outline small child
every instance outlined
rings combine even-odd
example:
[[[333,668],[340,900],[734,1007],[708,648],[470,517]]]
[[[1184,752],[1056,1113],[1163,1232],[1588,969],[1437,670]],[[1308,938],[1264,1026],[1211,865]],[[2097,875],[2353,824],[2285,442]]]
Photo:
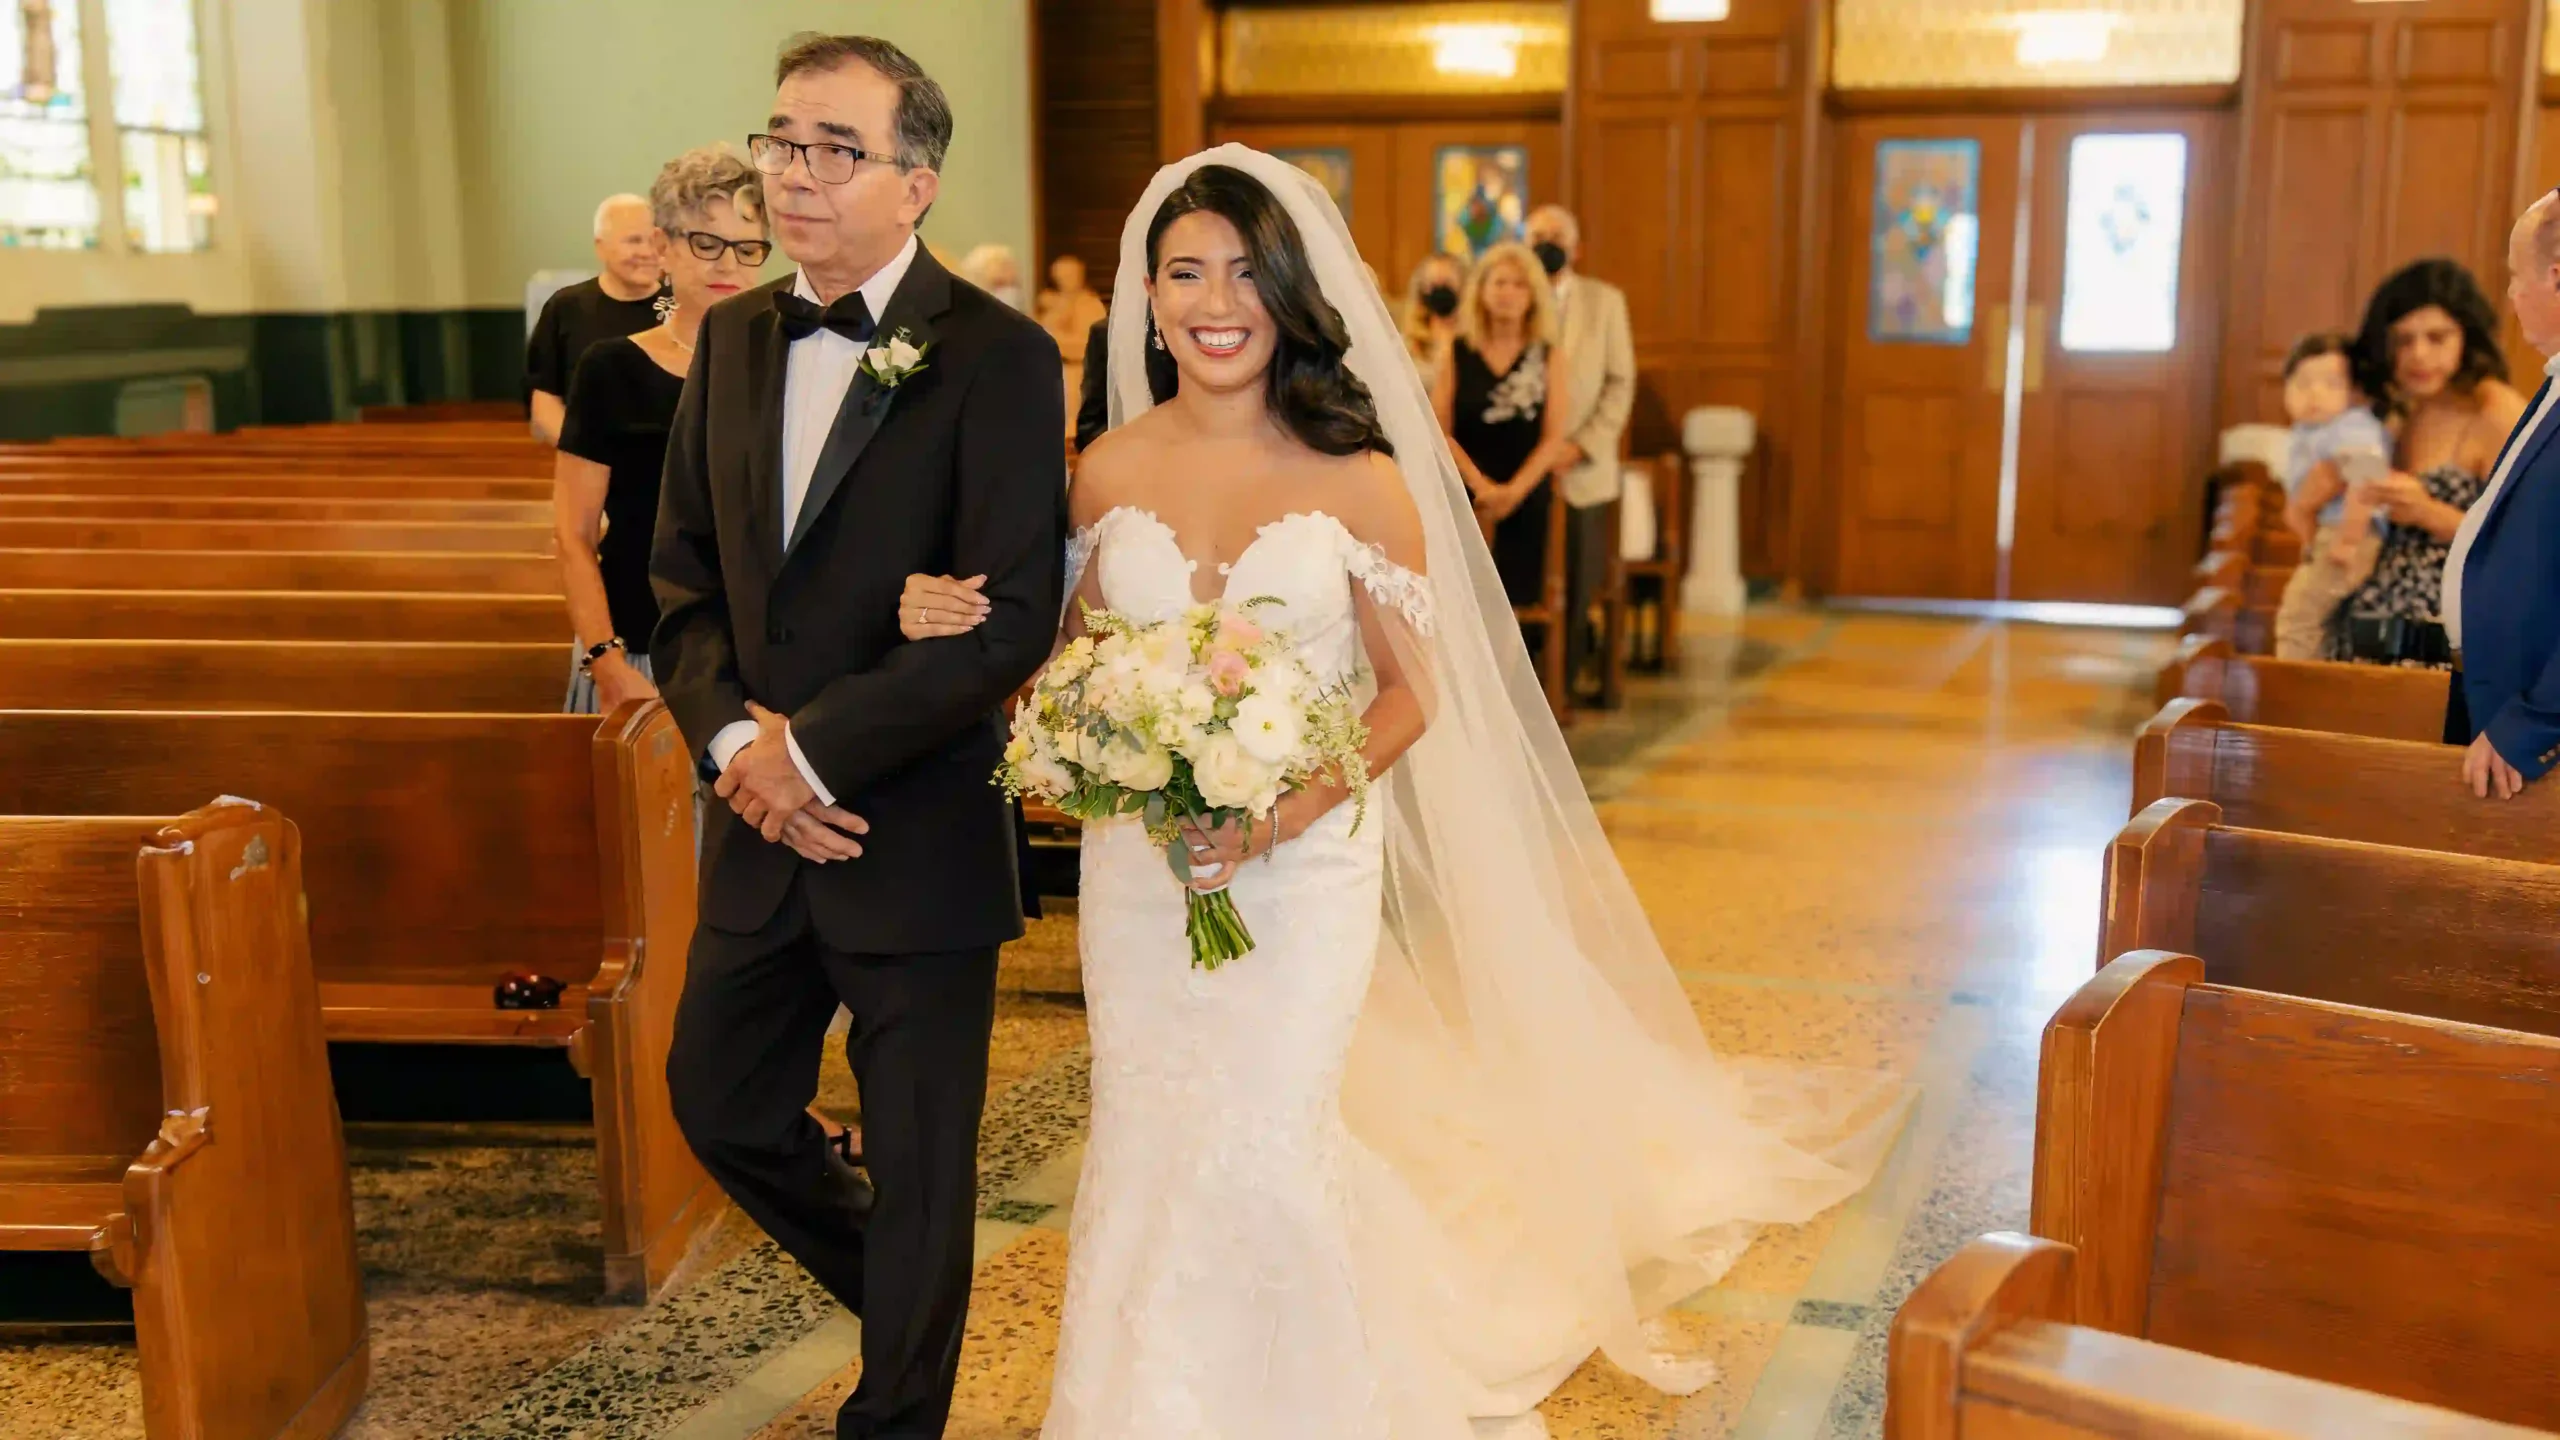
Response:
[[[2288,489],[2287,522],[2307,540],[2302,559],[2287,582],[2275,620],[2275,657],[2285,660],[2319,659],[2330,616],[2371,577],[2389,521],[2369,500],[2364,482],[2388,474],[2392,444],[2389,433],[2355,389],[2348,365],[2352,341],[2339,333],[2304,336],[2289,353],[2284,374],[2283,403],[2293,426],[2285,480]]]

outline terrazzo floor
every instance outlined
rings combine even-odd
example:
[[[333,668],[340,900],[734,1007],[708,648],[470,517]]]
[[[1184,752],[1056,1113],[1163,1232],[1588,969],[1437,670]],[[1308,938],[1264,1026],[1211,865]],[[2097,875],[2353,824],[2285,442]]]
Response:
[[[1916,1085],[1920,1098],[1893,1157],[1869,1191],[1810,1224],[1766,1233],[1721,1283],[1682,1304],[1672,1322],[1720,1363],[1720,1379],[1693,1397],[1662,1396],[1595,1360],[1544,1406],[1555,1440],[1872,1437],[1881,1425],[1883,1339],[1894,1308],[1921,1276],[1972,1234],[2025,1223],[2038,1030],[2093,962],[2101,849],[2125,815],[2131,738],[2169,641],[2161,635],[1773,609],[1691,632],[1678,675],[1636,685],[1626,709],[1575,727],[1573,742],[1609,833],[1718,1051],[1873,1068]],[[349,1436],[817,1440],[851,1385],[858,1328],[734,1212],[656,1305],[601,1304],[591,1138],[580,1125],[351,1126],[351,1151],[373,1326],[374,1384]],[[982,1161],[977,1283],[952,1437],[985,1440],[1036,1436],[1053,1348],[1086,1090],[1072,913],[1044,920],[1005,956]],[[0,1340],[0,1437],[52,1440],[140,1437],[139,1388],[127,1340]],[[854,1115],[850,1081],[833,1058],[820,1107]]]

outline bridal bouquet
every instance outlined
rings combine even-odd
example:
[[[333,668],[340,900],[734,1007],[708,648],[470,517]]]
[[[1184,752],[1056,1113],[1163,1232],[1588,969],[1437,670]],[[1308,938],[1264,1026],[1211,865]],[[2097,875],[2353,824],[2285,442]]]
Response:
[[[1081,821],[1142,815],[1150,839],[1164,848],[1174,874],[1188,885],[1192,871],[1182,823],[1268,823],[1280,795],[1328,774],[1346,784],[1365,819],[1369,778],[1360,751],[1368,738],[1347,686],[1322,686],[1283,637],[1256,623],[1251,613],[1269,599],[1234,605],[1197,605],[1179,618],[1142,626],[1106,610],[1084,609],[1088,634],[1068,644],[1043,673],[1017,712],[997,782],[1013,796],[1044,799]],[[1189,892],[1187,928],[1195,968],[1210,969],[1249,953],[1255,944],[1224,887],[1212,893]]]

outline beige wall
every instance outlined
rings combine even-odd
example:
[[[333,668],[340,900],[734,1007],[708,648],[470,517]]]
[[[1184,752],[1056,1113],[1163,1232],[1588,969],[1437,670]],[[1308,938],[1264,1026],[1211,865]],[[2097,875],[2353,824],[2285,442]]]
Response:
[[[787,34],[819,26],[884,34],[909,49],[948,89],[958,117],[957,136],[927,238],[955,255],[989,239],[1029,252],[1032,202],[1026,0],[621,0],[612,7],[556,0],[199,0],[216,191],[223,202],[211,251],[190,255],[0,250],[0,323],[25,322],[37,308],[176,301],[206,313],[415,310],[518,305],[534,269],[591,266],[590,225],[595,200],[616,190],[644,190],[661,161],[693,144],[741,138],[760,124],[770,103],[772,55]]]
[[[591,219],[596,201],[616,191],[645,191],[660,163],[689,147],[721,139],[739,145],[770,113],[773,57],[787,36],[808,29],[879,34],[907,49],[947,90],[956,114],[955,139],[925,238],[955,257],[990,240],[1030,254],[1032,201],[1028,29],[1025,0],[627,0],[610,7],[506,0],[451,0],[470,299],[475,304],[519,303],[527,277],[543,268],[592,268]]]

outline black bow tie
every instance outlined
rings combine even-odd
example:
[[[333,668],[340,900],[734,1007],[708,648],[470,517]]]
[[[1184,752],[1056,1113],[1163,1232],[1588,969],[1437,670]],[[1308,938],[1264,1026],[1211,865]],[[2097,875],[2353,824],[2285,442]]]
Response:
[[[774,295],[774,306],[784,332],[791,342],[803,339],[824,328],[861,344],[872,337],[875,326],[867,304],[859,291],[847,293],[823,309],[800,294],[786,291]]]

